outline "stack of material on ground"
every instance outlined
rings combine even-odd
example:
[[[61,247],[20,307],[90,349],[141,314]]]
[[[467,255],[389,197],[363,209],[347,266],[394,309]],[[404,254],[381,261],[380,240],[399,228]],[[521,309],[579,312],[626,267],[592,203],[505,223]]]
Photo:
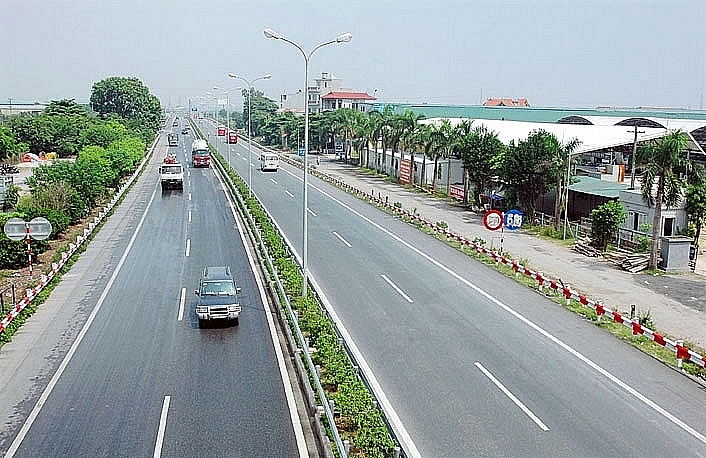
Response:
[[[614,264],[618,265],[623,269],[632,273],[638,272],[647,268],[649,261],[649,253],[634,253],[623,249],[619,249],[614,252],[609,253],[607,256]]]
[[[602,252],[590,245],[591,241],[589,237],[579,237],[576,241],[573,246],[573,250],[586,256],[593,257],[598,257],[602,256]]]

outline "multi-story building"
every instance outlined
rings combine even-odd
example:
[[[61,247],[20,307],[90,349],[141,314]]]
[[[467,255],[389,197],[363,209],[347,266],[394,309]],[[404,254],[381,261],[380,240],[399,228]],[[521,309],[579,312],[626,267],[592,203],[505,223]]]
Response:
[[[335,110],[339,108],[352,108],[363,112],[367,111],[369,105],[368,102],[376,99],[365,92],[353,92],[351,89],[342,87],[342,80],[327,72],[323,72],[320,78],[315,78],[315,85],[310,85],[307,89],[307,106],[310,113],[319,113],[324,111]],[[290,111],[298,113],[303,113],[303,108],[304,102],[301,89],[295,93],[290,94],[284,93],[280,95],[280,111]]]

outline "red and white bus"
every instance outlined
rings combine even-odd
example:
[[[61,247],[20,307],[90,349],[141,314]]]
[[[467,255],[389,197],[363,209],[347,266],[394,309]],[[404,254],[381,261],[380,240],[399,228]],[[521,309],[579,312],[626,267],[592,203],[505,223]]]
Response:
[[[226,127],[224,126],[218,126],[217,131],[217,135],[220,136],[225,136],[226,134]]]
[[[238,141],[238,136],[237,132],[231,131],[228,135],[228,143],[231,144],[236,144]]]

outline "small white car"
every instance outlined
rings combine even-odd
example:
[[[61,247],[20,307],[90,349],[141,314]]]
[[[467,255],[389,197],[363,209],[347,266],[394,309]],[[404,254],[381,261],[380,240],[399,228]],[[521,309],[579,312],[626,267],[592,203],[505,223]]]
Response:
[[[273,153],[263,153],[260,157],[260,167],[261,171],[277,171],[279,164],[279,158],[277,154]]]

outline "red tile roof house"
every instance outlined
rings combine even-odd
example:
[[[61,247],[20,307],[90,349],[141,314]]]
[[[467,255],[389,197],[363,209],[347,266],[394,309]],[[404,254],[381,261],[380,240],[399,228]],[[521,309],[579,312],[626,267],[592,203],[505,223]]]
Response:
[[[322,96],[322,111],[335,110],[341,108],[352,108],[362,112],[366,111],[369,105],[367,102],[372,100],[376,100],[376,98],[364,92],[331,92]]]
[[[494,106],[517,107],[528,107],[530,106],[526,98],[517,99],[503,98],[489,98],[482,104],[485,106]]]

